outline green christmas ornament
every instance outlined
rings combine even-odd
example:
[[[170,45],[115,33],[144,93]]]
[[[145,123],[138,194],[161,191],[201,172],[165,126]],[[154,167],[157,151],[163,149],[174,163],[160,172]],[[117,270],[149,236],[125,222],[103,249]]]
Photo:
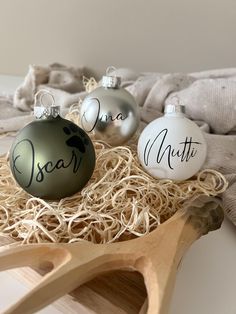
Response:
[[[92,175],[95,167],[95,151],[92,142],[87,134],[75,124],[63,118],[59,114],[59,107],[55,106],[55,102],[48,108],[42,104],[42,97],[45,93],[40,97],[40,107],[35,101],[35,115],[37,119],[29,124],[20,131],[13,144],[10,151],[10,165],[12,173],[15,179],[20,186],[31,195],[47,199],[59,199],[73,194],[81,190],[86,184]],[[54,102],[53,96],[49,93],[52,97]]]

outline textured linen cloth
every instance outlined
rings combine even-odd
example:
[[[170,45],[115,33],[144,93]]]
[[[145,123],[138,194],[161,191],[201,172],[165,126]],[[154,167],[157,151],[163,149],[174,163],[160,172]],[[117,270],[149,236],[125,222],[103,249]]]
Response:
[[[30,65],[29,70],[21,86],[18,87],[14,95],[10,95],[0,94],[0,134],[7,132],[16,131],[23,127],[27,123],[31,122],[34,118],[32,114],[35,93],[42,89],[47,90],[53,94],[55,99],[56,104],[61,106],[62,113],[67,111],[71,104],[73,104],[79,101],[80,97],[84,97],[85,92],[83,82],[83,76],[87,76],[83,68],[74,68],[55,63],[46,67],[40,66]]]
[[[219,171],[225,175],[229,183],[228,189],[222,194],[223,208],[230,219],[236,225],[236,68],[214,70],[188,74],[176,73],[172,74],[154,73],[136,73],[128,69],[118,69],[115,74],[122,77],[122,84],[135,98],[141,110],[141,121],[142,127],[153,120],[163,115],[164,104],[173,103],[177,100],[186,107],[186,115],[191,119],[197,122],[204,132],[208,146],[207,158],[203,168],[212,168]],[[54,64],[47,67],[31,66],[23,84],[17,89],[14,96],[0,96],[0,133],[17,130],[33,119],[32,109],[35,92],[41,89],[46,89],[52,92],[57,104],[61,105],[64,114],[70,106],[86,96],[83,85],[83,77],[84,73],[82,68],[76,69],[58,64]]]

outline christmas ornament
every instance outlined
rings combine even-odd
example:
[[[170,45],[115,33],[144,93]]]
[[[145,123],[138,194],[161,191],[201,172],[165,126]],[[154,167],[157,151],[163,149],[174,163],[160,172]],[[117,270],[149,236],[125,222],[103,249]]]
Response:
[[[104,141],[113,146],[117,146],[125,143],[133,136],[139,125],[139,109],[132,95],[126,90],[120,87],[121,79],[120,77],[108,75],[109,67],[107,70],[106,76],[103,76],[102,85],[90,93],[84,100],[81,106],[80,113],[80,123],[82,127],[86,132],[90,132],[94,131],[96,138]]]
[[[43,104],[42,100],[45,92],[40,96],[40,106],[37,99],[38,93],[35,97],[35,106],[34,111],[37,119],[26,126],[18,133],[10,151],[10,166],[14,177],[20,186],[31,195],[47,199],[59,199],[71,195],[80,190],[84,187],[92,175],[95,165],[95,153],[93,145],[89,137],[83,130],[73,123],[59,116],[59,108],[54,102],[48,107]],[[54,100],[53,96],[49,93]]]
[[[138,156],[141,163],[145,170],[151,175],[156,178],[164,178],[178,180],[184,180],[193,176],[202,166],[206,157],[206,143],[200,128],[195,123],[184,116],[184,106],[180,105],[170,105],[165,106],[165,112],[164,116],[151,122],[146,127],[141,134],[138,143]]]

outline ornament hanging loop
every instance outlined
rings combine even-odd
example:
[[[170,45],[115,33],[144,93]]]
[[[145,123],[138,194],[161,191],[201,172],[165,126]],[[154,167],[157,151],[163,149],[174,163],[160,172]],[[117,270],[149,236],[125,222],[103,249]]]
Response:
[[[60,107],[55,105],[55,99],[52,93],[45,89],[42,89],[37,92],[34,97],[34,114],[37,119],[47,118],[50,117],[54,117],[54,118],[58,116],[60,112]],[[51,103],[48,105],[45,104],[43,100],[43,98],[46,96],[50,96],[51,100]],[[39,99],[38,97],[39,95]]]
[[[106,74],[102,79],[102,86],[106,88],[119,88],[121,83],[121,77],[119,77],[115,74],[116,75],[111,75],[110,73],[117,70],[114,66],[109,66],[106,70]]]
[[[170,98],[170,102],[174,104],[180,105],[181,103],[179,97],[176,95],[174,95]]]
[[[106,76],[109,76],[111,72],[113,72],[117,70],[116,67],[112,66],[108,66],[110,67],[107,67],[106,72]]]
[[[44,90],[39,90],[35,95],[35,100],[39,94],[40,95],[39,100],[41,105],[42,104],[45,108],[46,106],[43,101],[43,98],[48,95],[49,96],[50,96],[52,101],[50,105],[51,106],[55,106],[55,99],[52,93],[48,91],[43,89]]]

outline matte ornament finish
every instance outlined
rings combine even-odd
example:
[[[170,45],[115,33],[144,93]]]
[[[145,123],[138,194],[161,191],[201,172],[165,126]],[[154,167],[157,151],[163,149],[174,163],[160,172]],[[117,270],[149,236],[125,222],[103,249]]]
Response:
[[[162,117],[151,122],[142,132],[138,143],[138,156],[141,163],[145,170],[151,175],[156,178],[161,178],[177,180],[184,180],[190,178],[200,170],[206,158],[206,143],[200,128],[192,121],[188,119],[181,113],[175,113],[167,114]]]
[[[109,88],[101,86],[89,94],[82,103],[80,113],[81,118],[80,122],[82,127],[86,132],[90,132],[94,131],[96,138],[104,141],[113,146],[121,145],[128,141],[134,134],[138,127],[140,118],[139,115],[139,109],[133,97],[129,92],[122,88]]]
[[[13,175],[20,186],[31,195],[47,199],[59,199],[73,194],[81,190],[86,184],[92,175],[95,165],[95,152],[92,142],[88,136],[83,130],[73,123],[58,116],[56,118],[51,117],[34,121],[21,130],[11,148],[10,155],[10,164]]]

